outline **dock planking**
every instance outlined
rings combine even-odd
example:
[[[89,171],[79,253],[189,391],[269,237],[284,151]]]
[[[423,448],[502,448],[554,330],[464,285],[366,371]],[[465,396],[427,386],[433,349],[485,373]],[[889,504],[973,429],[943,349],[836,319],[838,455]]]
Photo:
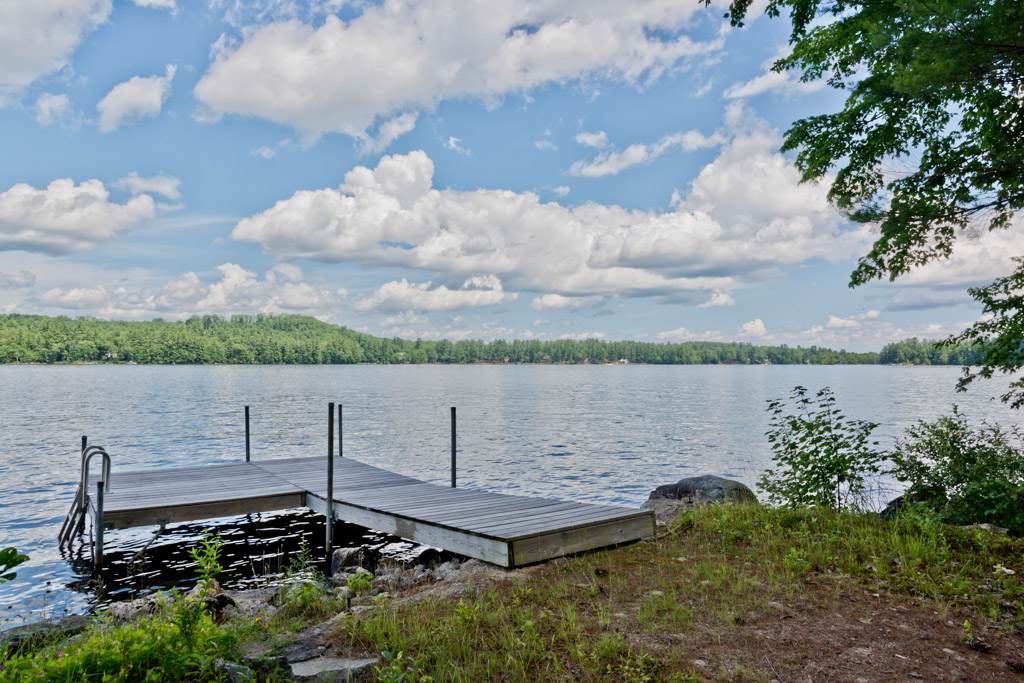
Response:
[[[429,483],[345,458],[333,457],[333,517],[505,567],[521,566],[573,553],[601,548],[643,538],[654,533],[654,518],[651,512],[611,506],[554,500],[449,487]],[[183,522],[306,506],[327,515],[327,468],[323,457],[306,457],[262,461],[112,473],[112,486],[105,494],[102,522],[108,528],[124,528],[162,523]]]

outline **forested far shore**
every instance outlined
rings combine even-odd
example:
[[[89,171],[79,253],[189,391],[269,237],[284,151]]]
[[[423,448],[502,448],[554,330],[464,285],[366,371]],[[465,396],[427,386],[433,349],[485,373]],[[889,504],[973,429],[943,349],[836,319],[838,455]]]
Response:
[[[74,363],[201,364],[510,363],[760,364],[861,364],[894,363],[960,365],[971,363],[978,356],[971,348],[944,346],[936,342],[912,339],[887,345],[881,352],[857,353],[818,347],[761,346],[745,343],[700,341],[677,343],[659,343],[638,341],[568,340],[461,341],[381,338],[300,315],[233,315],[229,320],[216,316],[195,316],[185,321],[130,321],[15,314],[0,315],[0,363]]]

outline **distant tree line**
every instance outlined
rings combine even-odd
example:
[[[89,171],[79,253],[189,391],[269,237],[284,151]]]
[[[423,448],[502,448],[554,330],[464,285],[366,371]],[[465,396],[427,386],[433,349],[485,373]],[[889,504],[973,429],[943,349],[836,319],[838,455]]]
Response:
[[[855,353],[816,347],[761,346],[742,343],[708,342],[662,343],[631,341],[609,342],[598,340],[434,341],[376,337],[300,315],[233,315],[229,320],[216,316],[195,316],[185,321],[129,321],[10,314],[0,315],[0,363],[62,363],[85,362],[157,364],[252,364],[455,363],[590,363],[621,362],[655,364],[872,364],[876,363],[963,364],[975,357],[965,349],[940,347],[936,343],[914,339],[887,345],[881,353]]]

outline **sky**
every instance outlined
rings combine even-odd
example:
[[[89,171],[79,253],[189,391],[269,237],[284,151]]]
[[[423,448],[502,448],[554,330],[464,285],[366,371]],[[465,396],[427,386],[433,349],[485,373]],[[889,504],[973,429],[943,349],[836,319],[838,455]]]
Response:
[[[981,314],[965,291],[1010,271],[1010,256],[1024,253],[1020,230],[961,238],[950,260],[925,266],[895,281],[848,288],[850,271],[874,240],[870,227],[848,223],[826,200],[828,181],[802,184],[791,153],[779,153],[785,131],[797,119],[841,108],[842,92],[769,69],[787,51],[789,21],[762,16],[764,1],[756,2],[743,29],[728,26],[724,4],[657,0],[465,1],[243,0],[5,0],[0,12],[0,312],[149,320],[212,314],[303,314],[379,336],[433,339],[625,339],[658,342],[714,340],[871,350],[910,336],[936,339],[961,330]]]

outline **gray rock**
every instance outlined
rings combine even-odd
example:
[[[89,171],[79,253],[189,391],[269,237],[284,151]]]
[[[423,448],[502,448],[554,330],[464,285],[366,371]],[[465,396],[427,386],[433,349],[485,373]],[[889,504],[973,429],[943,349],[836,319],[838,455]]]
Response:
[[[337,683],[344,681],[370,680],[374,672],[373,667],[378,663],[378,659],[358,659],[326,657],[291,664],[291,673],[297,683],[317,683],[323,681],[329,681]]]
[[[224,672],[227,676],[227,680],[231,683],[250,683],[256,681],[257,677],[254,671],[248,667],[219,659],[214,662],[215,668]]]
[[[1009,529],[986,523],[979,523],[977,524],[966,525],[961,528],[970,529],[978,529],[988,531],[994,533],[1005,535],[1009,533]]]
[[[641,507],[646,510],[653,510],[658,521],[665,522],[673,520],[682,509],[725,502],[756,504],[758,502],[753,492],[740,482],[712,475],[704,475],[699,477],[684,478],[673,484],[660,486],[651,492],[648,500]]]
[[[314,638],[301,638],[286,647],[281,652],[281,656],[289,663],[305,662],[319,657],[323,654],[325,647],[318,644]]]
[[[9,652],[14,652],[27,643],[35,640],[46,639],[54,639],[58,637],[68,637],[78,634],[92,623],[89,618],[79,615],[70,615],[59,619],[40,622],[12,628],[5,631],[0,635],[0,652],[5,645]]]
[[[331,562],[332,575],[338,573],[339,570],[348,567],[360,567],[368,570],[372,573],[376,568],[379,560],[378,554],[373,550],[364,546],[357,548],[340,548],[334,551],[332,555]]]
[[[757,499],[753,492],[746,486],[736,481],[712,475],[701,476],[681,479],[674,484],[660,486],[650,493],[649,500],[691,500],[699,503],[711,503],[729,501],[740,503],[756,503]]]

